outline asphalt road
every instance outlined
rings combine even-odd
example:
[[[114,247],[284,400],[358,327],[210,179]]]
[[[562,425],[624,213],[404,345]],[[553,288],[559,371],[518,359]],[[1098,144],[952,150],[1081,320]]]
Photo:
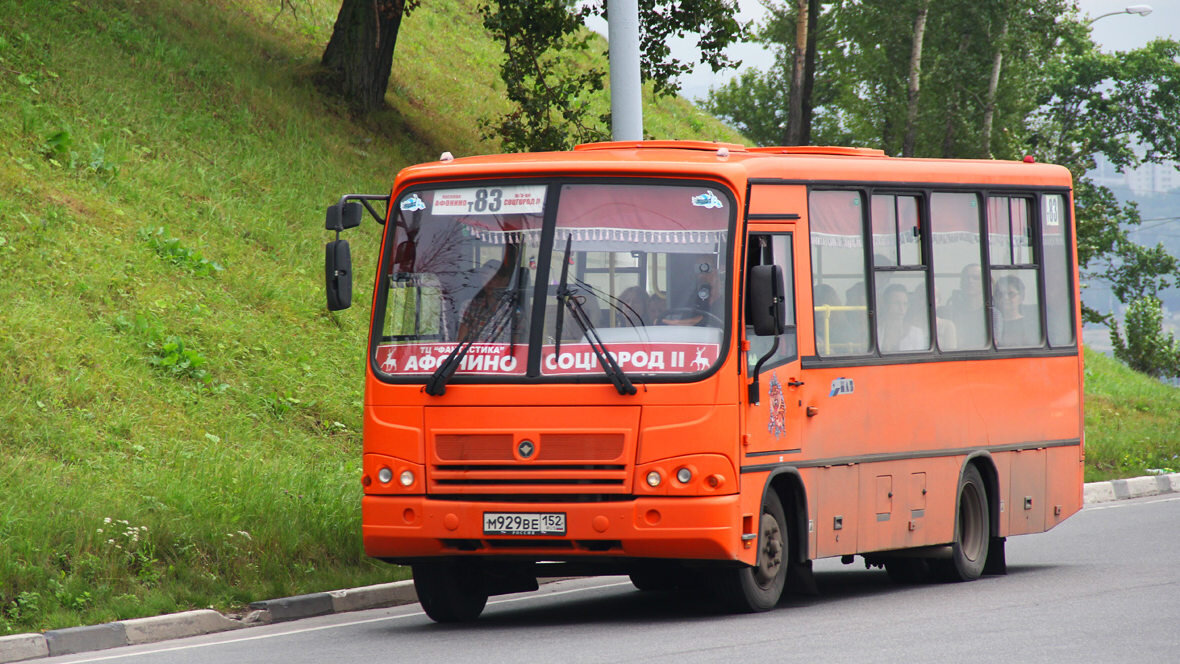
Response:
[[[689,594],[639,593],[622,577],[569,580],[545,585],[539,592],[493,598],[478,623],[459,626],[436,626],[415,605],[336,615],[207,636],[35,661],[40,662],[109,662],[130,664],[253,663],[295,664],[345,661],[498,663],[741,662],[1099,662],[1180,661],[1180,495],[1091,505],[1048,534],[1010,538],[1007,547],[1009,574],[965,584],[895,586],[881,570],[866,570],[859,559],[847,567],[832,559],[815,563],[820,597],[788,596],[774,612],[741,616],[717,615],[705,600]]]

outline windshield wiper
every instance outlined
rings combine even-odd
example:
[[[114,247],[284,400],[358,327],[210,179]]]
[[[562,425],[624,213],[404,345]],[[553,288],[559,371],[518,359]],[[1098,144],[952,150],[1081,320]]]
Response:
[[[572,316],[582,329],[584,334],[605,372],[620,395],[636,394],[637,390],[609,352],[599,337],[596,329],[583,308],[580,300],[575,296],[576,290],[570,289],[568,283],[568,271],[572,234],[567,239],[562,265],[561,277],[556,293],[559,304],[555,329],[556,335],[555,354],[560,357],[560,341],[562,329],[562,310],[568,308]]]
[[[470,328],[464,337],[431,375],[426,384],[425,392],[433,397],[445,394],[446,384],[461,365],[462,360],[476,341],[481,338],[485,330],[491,329],[490,339],[496,339],[513,316],[520,293],[519,287],[508,290],[499,298],[491,315],[477,325]],[[513,343],[509,348],[515,348]]]

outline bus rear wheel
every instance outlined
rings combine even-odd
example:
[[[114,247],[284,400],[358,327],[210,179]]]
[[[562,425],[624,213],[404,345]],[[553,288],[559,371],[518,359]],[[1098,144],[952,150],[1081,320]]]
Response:
[[[469,622],[477,619],[485,607],[488,597],[482,573],[476,567],[451,562],[416,564],[412,566],[414,587],[423,610],[433,620],[440,623]]]
[[[789,538],[787,533],[785,513],[777,495],[773,491],[768,493],[762,508],[757,539],[758,552],[756,564],[751,567],[717,570],[714,577],[714,587],[721,602],[731,611],[745,613],[765,611],[773,608],[778,602],[784,590],[789,562]]]
[[[962,474],[959,485],[955,531],[955,537],[950,558],[930,560],[938,576],[949,581],[969,581],[977,579],[982,575],[988,555],[990,539],[989,505],[986,488],[980,473],[974,465],[969,465]]]

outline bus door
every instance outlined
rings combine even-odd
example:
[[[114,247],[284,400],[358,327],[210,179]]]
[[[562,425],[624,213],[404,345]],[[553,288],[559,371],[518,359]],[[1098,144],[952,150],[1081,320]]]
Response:
[[[801,456],[801,432],[804,408],[796,323],[796,266],[807,266],[807,238],[797,235],[796,224],[807,212],[807,188],[801,185],[770,183],[750,184],[747,212],[746,275],[755,265],[778,265],[782,274],[787,323],[780,338],[756,336],[751,326],[746,327],[746,339],[749,344],[746,366],[747,384],[757,379],[757,393],[751,393],[747,403],[742,467],[789,463]]]
[[[747,383],[751,385],[748,396],[742,467],[769,464],[789,463],[801,455],[802,382],[797,340],[795,301],[795,248],[797,243],[793,225],[776,225],[773,231],[748,231],[747,272],[756,265],[778,265],[782,276],[782,291],[785,302],[786,322],[783,333],[777,337],[756,335],[752,325],[747,325],[745,338],[748,343],[746,366]]]

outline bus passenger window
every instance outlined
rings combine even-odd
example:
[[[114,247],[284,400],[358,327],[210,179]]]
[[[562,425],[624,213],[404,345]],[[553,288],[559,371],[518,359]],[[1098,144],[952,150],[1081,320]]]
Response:
[[[816,355],[827,357],[865,354],[869,351],[870,341],[865,284],[867,280],[863,236],[863,206],[861,193],[857,191],[812,191],[809,197],[810,234]]]
[[[1066,200],[1060,193],[1042,196],[1041,223],[1044,252],[1044,273],[1046,292],[1047,326],[1048,342],[1055,347],[1072,345],[1074,341],[1073,304],[1070,269],[1070,252],[1065,231],[1068,225]]]
[[[1032,229],[1030,219],[1031,199],[1019,197],[994,196],[988,198],[987,219],[990,255],[994,334],[997,348],[1023,348],[1041,346],[1043,342],[1038,282],[1038,268],[1035,264]]]
[[[921,243],[922,239],[918,197],[909,195],[879,194],[872,196],[873,261],[876,292],[876,319],[877,345],[880,352],[888,353],[930,350],[930,330],[927,300],[927,277]]]
[[[986,349],[989,345],[981,265],[982,259],[980,244],[980,208],[977,195],[966,193],[934,193],[931,198],[932,261],[935,285],[936,323],[939,349],[946,351]]]

